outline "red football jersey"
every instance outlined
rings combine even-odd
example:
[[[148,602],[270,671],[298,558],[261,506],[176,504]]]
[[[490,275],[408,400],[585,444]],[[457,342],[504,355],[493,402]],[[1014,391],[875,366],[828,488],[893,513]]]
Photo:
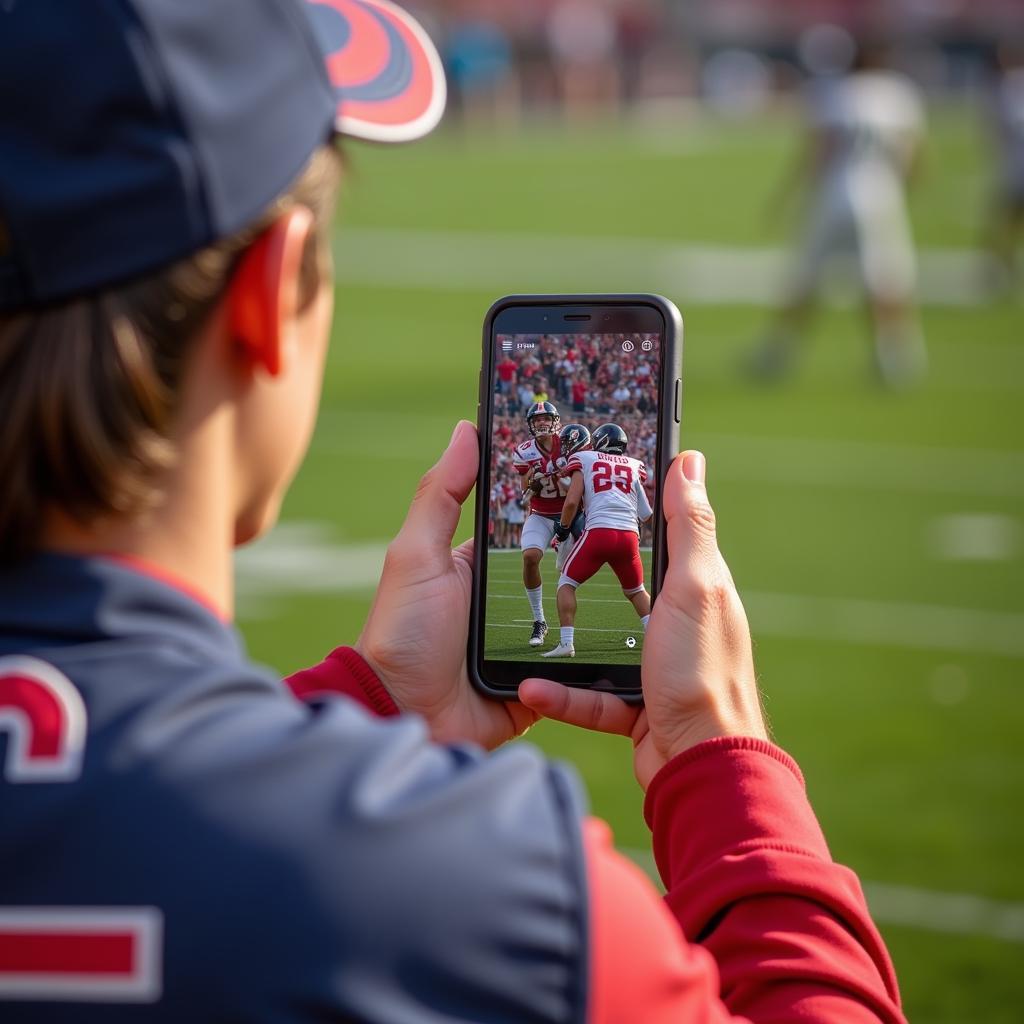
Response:
[[[545,453],[540,447],[534,437],[516,447],[513,458],[514,468],[524,477],[532,467],[536,472],[547,474],[559,456],[560,444],[558,435],[553,435],[551,441],[551,452]],[[566,491],[556,476],[552,476],[544,482],[541,492],[531,497],[530,512],[545,515],[560,515],[564,502]]]

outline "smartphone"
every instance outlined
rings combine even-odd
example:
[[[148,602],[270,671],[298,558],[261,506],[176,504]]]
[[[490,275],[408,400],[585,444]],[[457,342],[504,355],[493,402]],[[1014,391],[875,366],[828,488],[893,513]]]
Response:
[[[497,300],[485,316],[478,416],[481,456],[476,492],[474,585],[468,652],[469,675],[475,687],[490,698],[514,699],[520,682],[531,675],[614,693],[631,702],[642,701],[640,667],[647,617],[664,575],[667,561],[662,510],[662,483],[677,448],[681,409],[682,318],[671,301],[656,295],[514,295]]]

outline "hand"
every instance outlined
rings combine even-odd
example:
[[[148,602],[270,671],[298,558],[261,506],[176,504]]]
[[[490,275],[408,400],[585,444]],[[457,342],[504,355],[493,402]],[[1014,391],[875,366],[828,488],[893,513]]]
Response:
[[[554,528],[554,537],[560,542],[565,541],[571,532],[571,527],[558,522]]]
[[[676,755],[711,737],[736,735],[767,738],[755,678],[748,624],[731,576],[717,546],[713,511],[707,501],[704,483],[704,456],[691,450],[676,458],[667,475],[664,493],[669,559],[665,582],[654,605],[644,644],[642,675],[645,705],[642,709],[631,707],[612,695],[565,687],[547,680],[529,679],[520,686],[520,700],[539,714],[592,729],[630,736],[634,744],[634,765],[638,780],[645,789],[658,770]]]
[[[374,602],[356,647],[403,711],[419,713],[427,720],[433,738],[441,742],[472,741],[490,749],[525,731],[539,715],[515,702],[485,700],[470,685],[466,667],[469,610],[472,581],[473,541],[450,549],[460,510],[475,482],[480,454],[474,425],[462,420],[456,427],[448,447],[436,465],[422,478],[402,529],[389,547]]]

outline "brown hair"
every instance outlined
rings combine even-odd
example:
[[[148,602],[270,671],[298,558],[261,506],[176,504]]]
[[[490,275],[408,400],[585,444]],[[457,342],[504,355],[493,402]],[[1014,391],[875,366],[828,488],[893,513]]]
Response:
[[[46,509],[57,507],[84,525],[106,515],[131,515],[152,506],[161,498],[156,477],[174,462],[174,449],[170,437],[189,345],[224,294],[241,254],[283,210],[297,204],[312,209],[319,229],[303,255],[300,298],[304,309],[314,298],[321,279],[327,232],[331,223],[341,164],[340,154],[330,146],[316,152],[294,184],[251,227],[211,245],[177,263],[129,283],[53,305],[0,316],[0,565],[24,558],[37,548]]]

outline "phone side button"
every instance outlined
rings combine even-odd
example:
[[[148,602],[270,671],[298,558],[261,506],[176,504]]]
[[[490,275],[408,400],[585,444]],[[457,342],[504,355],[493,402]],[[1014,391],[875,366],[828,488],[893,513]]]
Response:
[[[681,379],[677,378],[675,381],[674,394],[674,417],[677,424],[681,423]]]

